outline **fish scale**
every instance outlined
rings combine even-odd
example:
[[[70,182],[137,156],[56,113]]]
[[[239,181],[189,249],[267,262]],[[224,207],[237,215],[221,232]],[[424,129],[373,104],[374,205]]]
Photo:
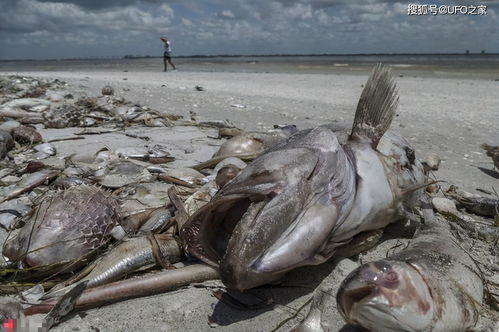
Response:
[[[7,241],[2,253],[12,261],[24,261],[31,266],[40,266],[77,259],[105,244],[110,237],[111,230],[119,221],[118,209],[119,205],[118,200],[110,196],[100,189],[96,187],[81,185],[55,194],[43,201],[30,219],[20,231],[17,236]]]

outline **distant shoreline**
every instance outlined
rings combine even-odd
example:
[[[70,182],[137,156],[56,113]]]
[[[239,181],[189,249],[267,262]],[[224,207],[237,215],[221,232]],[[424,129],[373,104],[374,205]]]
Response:
[[[384,57],[388,56],[392,57],[417,56],[451,56],[490,57],[499,56],[499,53],[354,53],[344,54],[336,53],[332,54],[326,53],[321,54],[254,54],[250,55],[232,54],[208,55],[183,55],[173,56],[176,58],[241,58],[268,57],[319,57],[368,57],[377,56]],[[0,59],[0,62],[12,62],[57,61],[61,61],[108,60],[131,59],[163,58],[162,56],[138,55],[126,55],[124,56],[110,56],[94,57],[72,58],[31,59]]]

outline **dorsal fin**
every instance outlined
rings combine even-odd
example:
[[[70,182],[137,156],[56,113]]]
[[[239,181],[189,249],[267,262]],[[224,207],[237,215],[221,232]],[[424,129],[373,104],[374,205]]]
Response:
[[[399,99],[398,90],[388,65],[377,64],[374,68],[362,92],[356,111],[351,136],[363,136],[371,139],[373,148],[376,148],[380,139],[389,127],[394,117]]]

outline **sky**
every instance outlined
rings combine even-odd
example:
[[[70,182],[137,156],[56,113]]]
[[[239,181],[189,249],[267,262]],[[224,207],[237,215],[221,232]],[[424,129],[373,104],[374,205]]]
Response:
[[[163,51],[159,37],[163,35],[170,39],[173,55],[264,54],[321,54],[388,53],[464,53],[466,49],[473,53],[482,51],[499,53],[499,0],[396,1],[390,0],[107,0],[0,0],[0,59],[42,59],[98,57],[120,57],[127,54],[161,56]],[[443,14],[431,15],[408,15],[408,5],[432,5],[467,6],[463,10],[471,11],[472,6],[486,6],[486,15]]]

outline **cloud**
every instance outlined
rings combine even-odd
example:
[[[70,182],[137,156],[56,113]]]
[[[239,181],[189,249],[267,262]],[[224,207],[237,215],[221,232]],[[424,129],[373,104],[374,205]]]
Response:
[[[461,15],[407,16],[407,2],[391,0],[233,0],[229,1],[219,0],[202,1],[192,0],[113,0],[109,1],[57,0],[2,0],[0,7],[0,58],[21,57],[58,57],[137,54],[161,54],[161,44],[158,40],[158,35],[166,34],[171,38],[174,54],[212,54],[333,53],[450,52],[478,51],[482,49],[499,52],[499,46],[490,41],[499,40],[499,20],[497,8],[499,0],[489,0],[483,3],[488,6],[487,15],[483,16]],[[471,0],[449,0],[448,4],[472,4]],[[425,4],[424,0],[418,0],[410,3]]]

